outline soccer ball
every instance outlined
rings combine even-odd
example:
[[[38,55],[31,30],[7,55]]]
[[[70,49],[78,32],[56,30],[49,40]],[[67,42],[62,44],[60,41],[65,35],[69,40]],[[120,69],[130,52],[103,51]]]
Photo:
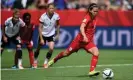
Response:
[[[112,70],[113,69],[107,68],[103,70],[102,75],[104,79],[112,79],[114,75],[114,74]]]

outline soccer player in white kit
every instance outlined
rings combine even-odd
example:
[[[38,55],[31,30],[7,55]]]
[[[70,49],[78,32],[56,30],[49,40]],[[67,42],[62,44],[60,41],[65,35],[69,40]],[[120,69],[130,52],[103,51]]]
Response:
[[[38,46],[34,54],[34,60],[35,58],[34,63],[34,68],[37,68],[37,60],[41,46],[45,44],[47,43],[45,42],[48,42],[49,50],[46,55],[43,66],[45,68],[49,67],[47,66],[48,62],[52,55],[54,47],[54,40],[58,40],[59,36],[59,29],[60,27],[59,22],[60,18],[59,16],[55,11],[55,7],[53,3],[52,3],[48,4],[48,6],[47,11],[43,14],[41,16],[39,20],[40,22],[39,27],[38,31],[39,29],[39,37]]]
[[[13,13],[13,16],[8,18],[5,22],[4,26],[2,28],[2,41],[0,51],[1,49],[1,55],[3,51],[5,46],[9,45],[11,41],[12,42],[16,45],[16,52],[18,55],[18,67],[19,69],[23,69],[22,64],[22,51],[21,44],[20,35],[19,37],[20,32],[18,31],[20,31],[20,27],[24,27],[25,25],[25,23],[19,18],[20,14],[19,10],[17,9],[15,9]]]

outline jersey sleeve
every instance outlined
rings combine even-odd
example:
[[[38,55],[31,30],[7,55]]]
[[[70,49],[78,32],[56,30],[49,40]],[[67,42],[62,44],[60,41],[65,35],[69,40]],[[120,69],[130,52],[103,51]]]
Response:
[[[86,15],[83,20],[83,21],[81,22],[86,24],[90,21],[90,17],[87,15]]]
[[[25,24],[22,19],[20,19],[20,24],[22,28],[23,26],[24,28]]]
[[[43,23],[44,21],[44,15],[40,15],[42,16],[40,17],[39,21]]]
[[[4,24],[6,26],[10,25],[9,24],[9,20],[7,19]]]

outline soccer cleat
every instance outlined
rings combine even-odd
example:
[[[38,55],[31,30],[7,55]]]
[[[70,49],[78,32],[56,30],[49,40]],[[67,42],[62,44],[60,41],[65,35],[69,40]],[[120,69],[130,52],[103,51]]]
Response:
[[[36,60],[35,58],[33,65],[34,68],[36,69],[38,66],[37,58]]]
[[[43,67],[46,68],[48,68],[48,63],[49,59],[46,58],[44,62],[44,63]]]
[[[30,69],[34,69],[34,66],[31,66]]]
[[[18,69],[24,69],[22,65],[18,65]]]
[[[94,70],[88,73],[90,74],[87,74],[91,77],[94,76],[98,76],[100,73],[100,71],[96,71]]]
[[[54,59],[53,59],[48,62],[48,67],[54,64]]]
[[[48,64],[44,64],[43,66],[44,68],[48,68]]]
[[[34,63],[33,67],[36,69],[37,67],[37,63]]]
[[[16,66],[18,65],[14,65],[10,68],[15,69],[19,68]]]

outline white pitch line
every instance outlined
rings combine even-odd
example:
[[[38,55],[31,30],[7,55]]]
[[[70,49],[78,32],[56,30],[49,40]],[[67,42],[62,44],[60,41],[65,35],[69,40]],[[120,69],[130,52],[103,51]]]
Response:
[[[127,66],[133,66],[133,64],[104,64],[102,65],[97,65],[97,67],[114,67]],[[90,67],[90,65],[79,65],[77,66],[64,66],[50,67],[51,68],[81,68]],[[18,70],[20,69],[15,69],[7,68],[4,68],[0,69],[0,70],[5,71],[14,70]],[[24,68],[24,70],[29,70],[27,69],[32,70],[31,68],[30,68]],[[45,69],[43,68],[36,68],[39,69]]]

